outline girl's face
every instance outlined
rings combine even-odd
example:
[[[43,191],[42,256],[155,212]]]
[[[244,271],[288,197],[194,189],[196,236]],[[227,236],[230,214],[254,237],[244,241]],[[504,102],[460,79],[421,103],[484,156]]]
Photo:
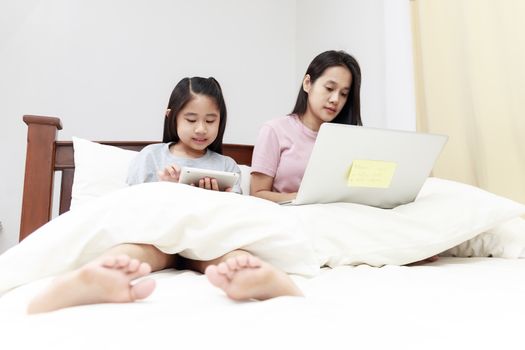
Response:
[[[200,156],[204,154],[208,146],[216,139],[219,130],[220,112],[215,100],[207,96],[197,94],[181,109],[177,116],[177,132],[180,140],[176,145],[176,150],[182,152],[190,156]]]
[[[326,69],[322,75],[314,82],[312,83],[308,74],[303,81],[303,89],[308,93],[308,102],[305,117],[311,119],[310,121],[320,125],[324,122],[331,122],[339,113],[347,101],[352,81],[352,75],[348,68],[340,66],[335,66]]]

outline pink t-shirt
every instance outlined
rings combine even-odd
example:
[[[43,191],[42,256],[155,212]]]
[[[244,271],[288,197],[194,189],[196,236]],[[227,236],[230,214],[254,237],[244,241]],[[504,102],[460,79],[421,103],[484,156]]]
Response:
[[[256,143],[254,149],[252,160],[252,172],[258,172],[273,177],[273,191],[285,193],[297,192],[301,182],[318,133],[306,127],[299,119],[297,115],[287,115],[287,116],[274,119],[265,123],[261,129]]]

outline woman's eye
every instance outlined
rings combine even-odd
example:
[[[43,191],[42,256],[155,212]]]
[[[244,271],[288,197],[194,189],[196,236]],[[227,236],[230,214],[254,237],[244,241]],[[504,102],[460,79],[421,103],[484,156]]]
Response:
[[[191,123],[195,123],[196,121],[197,120],[190,119],[186,119],[187,122]]]
[[[330,87],[325,87],[327,91],[332,92],[334,89]]]
[[[215,123],[215,120],[206,120],[206,123],[211,124]]]

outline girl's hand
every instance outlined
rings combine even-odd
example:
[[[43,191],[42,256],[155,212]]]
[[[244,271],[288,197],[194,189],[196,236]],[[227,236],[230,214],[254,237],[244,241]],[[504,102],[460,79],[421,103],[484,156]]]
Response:
[[[199,180],[198,186],[205,189],[219,191],[219,186],[217,180],[214,178],[213,178],[206,177]]]
[[[164,181],[177,182],[179,181],[180,173],[180,167],[175,164],[168,166],[163,170],[158,171],[157,173],[159,181]]]

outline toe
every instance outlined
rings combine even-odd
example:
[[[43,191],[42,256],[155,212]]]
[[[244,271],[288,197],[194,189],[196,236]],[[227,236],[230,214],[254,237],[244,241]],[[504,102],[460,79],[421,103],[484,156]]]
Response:
[[[151,294],[155,288],[156,284],[154,280],[150,279],[144,279],[131,286],[130,291],[130,297],[132,301],[135,300],[144,299],[150,295],[152,295]]]
[[[131,259],[127,267],[127,272],[130,273],[136,272],[138,270],[141,263],[140,262],[138,259]]]
[[[237,259],[237,257],[233,257],[226,260],[226,264],[227,264],[230,270],[235,270],[239,269],[239,265]]]
[[[236,270],[230,268],[230,264],[227,262],[231,259],[229,259],[225,262],[221,262],[218,266],[217,264],[217,269],[220,274],[224,275],[229,279],[231,279],[233,276]]]
[[[116,258],[116,260],[115,267],[119,268],[126,267],[128,266],[131,259],[129,256],[125,255],[118,255]]]
[[[252,255],[249,255],[248,258],[248,266],[253,267],[261,267],[262,265],[262,260],[259,259],[259,258]]]
[[[141,276],[147,275],[147,274],[151,273],[152,270],[150,265],[147,263],[145,262],[141,262],[137,270],[137,273]]]
[[[229,270],[229,269],[228,265],[224,262],[222,262],[217,265],[217,271],[221,274],[227,274]]]
[[[224,290],[226,289],[229,283],[229,280],[226,274],[219,273],[217,265],[211,265],[206,268],[205,273],[206,276],[212,285],[213,285]]]
[[[249,255],[245,254],[241,255],[236,257],[237,263],[239,267],[244,267],[248,266]]]
[[[115,266],[116,262],[117,262],[115,257],[113,256],[106,256],[108,257],[103,257],[101,261],[101,265],[104,267],[111,268]]]

